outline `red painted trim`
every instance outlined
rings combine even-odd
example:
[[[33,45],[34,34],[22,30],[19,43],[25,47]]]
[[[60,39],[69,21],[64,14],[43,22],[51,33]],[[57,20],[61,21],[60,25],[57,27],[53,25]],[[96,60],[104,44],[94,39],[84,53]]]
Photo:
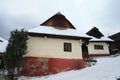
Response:
[[[31,57],[26,57],[23,59],[22,70],[22,74],[25,76],[38,76],[52,74],[58,73],[64,71],[72,70],[74,69],[83,68],[85,67],[85,63],[83,59],[67,59],[53,58],[45,58]]]
[[[110,54],[89,54],[87,55],[83,55],[84,58],[88,57],[86,58],[91,57],[95,57],[106,56],[110,56]]]

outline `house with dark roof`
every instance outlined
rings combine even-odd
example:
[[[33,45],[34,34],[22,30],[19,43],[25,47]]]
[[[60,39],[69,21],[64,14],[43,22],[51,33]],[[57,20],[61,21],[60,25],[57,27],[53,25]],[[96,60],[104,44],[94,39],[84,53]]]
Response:
[[[106,37],[101,33],[97,27],[93,27],[91,30],[86,33],[88,35],[92,37],[93,38],[89,40],[89,44],[86,46],[86,48],[87,46],[86,51],[89,51],[85,53],[84,51],[83,53],[83,57],[87,57],[100,56],[109,56],[110,54],[110,50],[109,49],[110,43],[114,40],[109,39],[111,38]]]
[[[65,71],[76,69],[80,69],[85,67],[85,64],[82,55],[82,44],[87,44],[87,41],[91,38],[85,35],[82,35],[79,30],[76,29],[71,23],[63,14],[59,13],[58,13],[56,14],[41,24],[41,25],[29,30],[29,36],[27,47],[28,45],[28,52],[24,57],[23,63],[22,66],[22,74],[25,76],[39,76],[43,75],[52,74],[60,72]]]
[[[108,37],[110,38],[115,41],[112,43],[111,44],[110,49],[112,50],[111,53],[112,54],[114,54],[120,52],[120,32],[116,33]]]

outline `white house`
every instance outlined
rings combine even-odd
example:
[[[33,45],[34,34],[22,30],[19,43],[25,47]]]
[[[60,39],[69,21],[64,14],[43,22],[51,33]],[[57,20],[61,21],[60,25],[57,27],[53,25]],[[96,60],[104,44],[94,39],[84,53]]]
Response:
[[[89,52],[88,56],[109,56],[110,55],[109,44],[109,43],[113,41],[113,40],[110,39],[106,37],[101,37],[100,39],[93,37],[89,42],[88,46],[87,44],[88,48],[88,54]]]
[[[89,44],[87,46],[88,51],[87,49],[88,52],[85,54],[84,53],[84,57],[90,57],[93,56],[91,57],[96,56],[109,56],[110,55],[109,44],[109,43],[113,41],[113,40],[107,37],[103,37],[105,36],[100,32],[98,28],[94,27],[92,29],[86,33],[88,35],[92,37],[93,38],[89,40]]]
[[[8,42],[7,40],[1,37],[0,38],[0,69],[3,65],[2,64],[1,58],[2,59],[3,56],[5,51],[6,51],[6,49]]]
[[[7,44],[8,44],[8,41],[5,39],[1,37],[0,38],[0,53],[1,53],[5,52]]]
[[[56,73],[73,69],[84,68],[85,66],[85,64],[82,55],[82,51],[81,47],[83,42],[84,44],[86,40],[87,42],[90,38],[84,35],[83,35],[77,30],[75,28],[66,18],[65,16],[60,13],[58,13],[56,14],[47,20],[43,23],[41,25],[29,30],[28,50],[28,52],[25,56],[23,62],[23,67],[22,71],[23,75],[28,76],[36,76],[43,75],[52,74]]]

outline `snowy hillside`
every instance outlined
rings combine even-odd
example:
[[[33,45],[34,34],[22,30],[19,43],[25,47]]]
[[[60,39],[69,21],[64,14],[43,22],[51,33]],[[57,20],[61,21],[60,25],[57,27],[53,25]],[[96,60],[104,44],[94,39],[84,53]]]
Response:
[[[109,56],[111,57],[97,58],[97,64],[91,67],[83,68],[85,69],[77,70],[75,72],[75,70],[64,72],[59,73],[54,75],[45,76],[41,77],[20,77],[19,80],[117,80],[117,78],[120,78],[120,56],[115,57]]]

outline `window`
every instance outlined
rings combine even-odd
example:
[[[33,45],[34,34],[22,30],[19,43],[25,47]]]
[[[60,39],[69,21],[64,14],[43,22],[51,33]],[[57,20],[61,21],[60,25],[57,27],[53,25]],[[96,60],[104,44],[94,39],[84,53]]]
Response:
[[[94,45],[94,49],[101,50],[103,50],[103,48],[104,50],[103,45]]]
[[[69,52],[73,51],[72,50],[72,44],[70,43],[64,43],[64,51]]]

